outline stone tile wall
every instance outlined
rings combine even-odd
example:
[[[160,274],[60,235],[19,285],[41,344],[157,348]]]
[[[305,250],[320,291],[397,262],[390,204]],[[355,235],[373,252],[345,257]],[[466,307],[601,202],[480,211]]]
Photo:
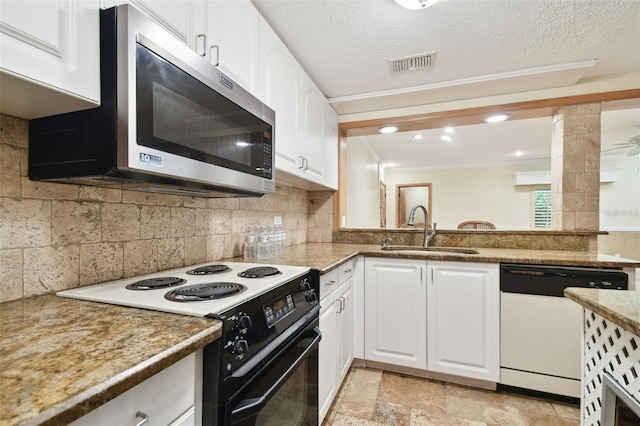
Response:
[[[231,198],[207,199],[31,181],[27,178],[28,152],[28,121],[0,114],[0,302],[96,283],[241,255],[245,233],[253,225],[272,225],[274,216],[281,216],[287,232],[287,245],[309,242],[331,242],[333,221],[333,192],[312,192],[286,187],[277,187],[276,193],[257,198]]]
[[[601,107],[600,103],[593,103],[564,107],[553,117],[552,156],[551,177],[552,207],[551,228],[557,230],[599,230],[600,155],[600,117]]]

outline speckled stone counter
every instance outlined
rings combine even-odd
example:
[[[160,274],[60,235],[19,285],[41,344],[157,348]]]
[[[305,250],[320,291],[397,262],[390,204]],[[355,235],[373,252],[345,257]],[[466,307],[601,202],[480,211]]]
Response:
[[[319,270],[322,275],[329,272],[345,261],[358,255],[398,258],[427,259],[478,262],[538,264],[576,266],[628,268],[640,268],[640,261],[626,259],[584,251],[554,250],[537,250],[494,248],[474,248],[479,254],[469,254],[434,252],[396,251],[382,251],[380,245],[361,244],[315,243],[308,243],[287,247],[283,255],[270,259],[267,263],[301,266],[308,266],[313,269]],[[244,261],[239,256],[233,261]]]
[[[213,320],[62,298],[50,294],[0,304],[0,425],[67,424],[96,408],[216,339],[221,335],[221,322]]]
[[[585,288],[567,288],[565,291],[565,296],[622,328],[640,337],[640,292],[636,291],[626,291],[604,290]]]

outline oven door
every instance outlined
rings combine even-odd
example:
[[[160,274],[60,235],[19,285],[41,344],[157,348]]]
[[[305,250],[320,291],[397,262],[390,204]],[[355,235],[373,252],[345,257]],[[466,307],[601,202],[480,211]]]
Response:
[[[225,416],[224,425],[266,425],[289,426],[317,425],[318,419],[318,348],[321,337],[317,317],[291,340],[282,350],[276,351],[277,355],[254,377],[248,380],[247,384],[229,399],[224,408]]]

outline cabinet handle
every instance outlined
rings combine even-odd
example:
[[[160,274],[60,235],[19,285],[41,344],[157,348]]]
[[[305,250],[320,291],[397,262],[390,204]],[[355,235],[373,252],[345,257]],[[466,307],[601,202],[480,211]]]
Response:
[[[352,269],[347,269],[343,272],[348,273],[352,272]]]
[[[206,34],[201,33],[196,35],[196,51],[201,57],[205,57],[206,55],[206,44],[207,46],[206,39]],[[202,43],[202,47],[200,50],[199,45],[200,47],[199,41],[203,42]]]
[[[299,161],[299,166],[298,164],[299,169],[304,170],[304,162],[305,160],[303,156],[300,156],[298,157]]]
[[[329,286],[332,285],[333,285],[337,282],[334,280],[332,280],[328,282],[325,284]]]
[[[344,297],[339,297],[341,298],[336,299],[339,303],[339,307],[337,313],[341,313],[343,312],[345,308],[345,304]]]
[[[308,159],[305,157],[303,160],[304,167],[303,167],[306,172],[308,169]]]
[[[210,60],[212,65],[215,66],[219,66],[219,52],[220,50],[218,45],[211,45],[209,49],[210,53]],[[213,52],[215,48],[215,57],[213,53]]]
[[[141,418],[141,420],[134,425],[136,426],[140,426],[144,425],[148,421],[150,417],[146,414],[140,411],[137,411],[136,414],[136,418]]]

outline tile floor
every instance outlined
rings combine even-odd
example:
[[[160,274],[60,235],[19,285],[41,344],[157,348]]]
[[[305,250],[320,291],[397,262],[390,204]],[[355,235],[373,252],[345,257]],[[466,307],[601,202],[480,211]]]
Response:
[[[489,391],[377,370],[364,368],[351,368],[324,421],[322,426],[375,426],[384,425],[413,426],[434,425],[441,426],[482,425],[527,426],[550,426],[579,425],[579,406],[564,401],[524,395],[503,390]]]

